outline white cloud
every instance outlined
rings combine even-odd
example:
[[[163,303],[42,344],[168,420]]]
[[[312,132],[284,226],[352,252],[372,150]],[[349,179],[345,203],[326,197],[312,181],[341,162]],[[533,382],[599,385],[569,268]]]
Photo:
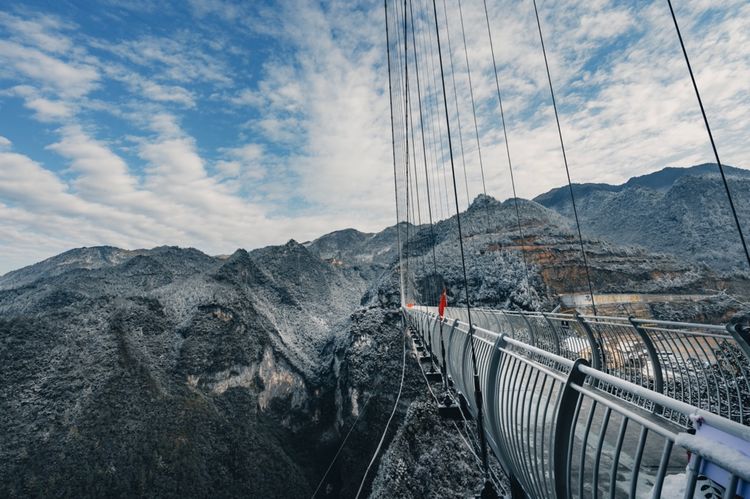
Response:
[[[8,257],[0,271],[79,245],[111,244],[129,247],[179,243],[218,253],[297,238],[302,240],[346,226],[375,231],[394,221],[392,153],[385,60],[382,4],[283,2],[271,7],[215,0],[193,0],[190,5],[201,36],[182,30],[160,36],[137,34],[117,40],[90,37],[79,28],[53,17],[0,15],[0,23],[8,34],[0,43],[0,79],[12,82],[0,98],[22,98],[25,106],[56,135],[47,149],[60,159],[43,165],[14,151],[0,138],[0,252]],[[540,6],[573,181],[617,182],[668,165],[685,165],[712,159],[671,21],[662,4],[637,7],[619,2],[578,0],[561,5],[543,1]],[[565,178],[533,12],[527,2],[488,2],[518,191],[525,198],[563,184]],[[746,139],[750,126],[750,6],[744,1],[717,3],[693,0],[679,5],[678,14],[724,161],[731,164],[750,166],[750,151]],[[482,2],[464,4],[464,19],[488,193],[503,198],[511,192]],[[430,3],[416,1],[419,54],[427,149],[435,216],[448,216],[453,210],[447,180],[447,147],[437,60]],[[446,66],[454,65],[470,197],[482,190],[457,5],[447,1],[452,52],[441,33]],[[466,203],[451,76],[446,73],[461,204]],[[124,134],[97,121],[99,110],[128,123]],[[263,36],[264,50],[247,50],[240,42]],[[423,177],[420,135],[410,148]],[[412,116],[417,124],[416,90],[411,72]],[[397,156],[403,160],[402,127],[397,127]],[[233,119],[210,121],[209,115],[220,112]],[[394,84],[403,78],[401,66],[394,68]],[[254,62],[238,71],[231,61]],[[396,99],[396,114],[401,117],[403,101]],[[443,1],[437,4],[444,31]],[[245,78],[248,67],[261,73]]]
[[[539,4],[573,182],[617,182],[669,165],[688,165],[713,159],[669,13],[661,3],[641,9],[602,2],[568,2],[563,9],[553,4]],[[516,172],[516,183],[522,196],[531,197],[566,182],[533,11],[529,4],[505,1],[490,4],[492,27],[508,126],[509,142]],[[750,52],[746,43],[750,14],[750,5],[722,5],[688,2],[677,11],[724,161],[731,164],[750,165],[750,153],[740,131],[750,125],[750,97],[743,83],[750,78]],[[490,194],[503,198],[510,195],[509,177],[483,11],[465,8],[469,57],[478,109],[484,165]],[[475,194],[481,189],[478,160],[473,143],[474,135],[458,13],[454,4],[449,13],[464,143],[467,148],[467,164],[470,190]],[[423,94],[433,96],[440,86],[430,80],[429,58],[423,54]],[[451,80],[447,80],[454,139],[457,134]],[[427,121],[441,119],[442,107],[429,110]],[[439,156],[441,147],[428,139],[428,149]],[[706,10],[712,9],[711,28],[697,21],[706,22]],[[443,45],[447,68],[450,58]],[[454,142],[460,168],[459,150]]]
[[[215,166],[224,178],[234,178],[241,177],[243,181],[257,182],[265,177],[267,173],[265,166],[263,147],[259,144],[252,143],[238,147],[221,150],[227,159],[221,160],[216,162]]]
[[[1,271],[9,270],[18,262],[25,263],[80,245],[112,244],[123,247],[150,247],[163,244],[196,245],[207,252],[224,253],[238,247],[249,247],[283,242],[291,236],[306,239],[321,233],[327,222],[322,217],[278,218],[271,220],[266,213],[267,209],[244,200],[217,179],[207,174],[191,140],[185,137],[158,136],[141,144],[140,150],[151,166],[140,183],[121,158],[106,145],[93,139],[81,129],[68,125],[60,130],[61,140],[49,148],[70,160],[71,179],[66,181],[24,155],[0,151],[0,235],[0,250],[4,255]],[[247,146],[236,150],[236,157],[253,158],[255,147]],[[305,224],[302,231],[297,225],[301,221]]]
[[[195,14],[199,17],[203,17],[209,15],[216,15],[228,21],[235,21],[242,15],[242,11],[240,5],[229,1],[219,0],[189,0],[189,3]]]
[[[73,113],[73,110],[70,105],[62,101],[55,101],[39,97],[33,97],[35,98],[30,98],[25,101],[25,106],[35,111],[37,120],[48,122],[51,121],[60,121],[70,117]]]
[[[239,176],[242,170],[242,165],[239,161],[227,160],[221,160],[216,162],[215,166],[220,173],[224,177],[230,178]]]
[[[99,74],[95,67],[85,64],[69,63],[46,54],[36,49],[20,45],[14,42],[0,40],[0,63],[15,70],[23,76],[39,82],[48,88],[54,89],[58,94],[69,97],[79,97],[85,95],[95,88],[99,79]]]
[[[193,94],[188,90],[178,85],[167,85],[158,83],[152,79],[144,76],[126,67],[112,64],[107,64],[104,69],[107,75],[114,80],[126,84],[133,93],[138,97],[158,102],[171,103],[179,104],[187,108],[191,108],[195,107],[195,100]]]
[[[116,43],[111,43],[100,40],[91,40],[91,46],[108,52],[119,57],[124,61],[140,67],[154,70],[154,78],[186,84],[204,81],[222,85],[232,84],[231,72],[223,61],[223,52],[226,48],[219,37],[202,45],[195,40],[202,40],[191,33],[178,33],[171,37],[158,37],[148,36]]]
[[[47,52],[58,53],[63,53],[71,50],[73,45],[69,37],[61,33],[61,31],[74,28],[56,17],[50,16],[39,15],[32,19],[23,19],[4,12],[0,12],[0,26],[4,26],[13,36],[20,40],[35,46]]]
[[[3,136],[0,136],[0,151],[9,150],[12,146],[12,142],[7,138]]]
[[[104,144],[92,139],[79,125],[69,125],[60,129],[61,140],[46,147],[51,150],[70,160],[70,168],[80,176],[73,184],[79,194],[83,195],[87,198],[102,202],[116,198],[121,194],[131,192],[135,187],[136,181],[129,173],[128,165]]]
[[[265,101],[261,93],[250,89],[243,89],[236,95],[228,98],[228,101],[233,104],[241,106],[249,106],[258,107],[262,106]]]
[[[64,121],[72,116],[75,112],[75,105],[68,101],[57,98],[47,98],[42,95],[38,89],[28,85],[18,85],[0,93],[0,96],[4,95],[9,96],[16,96],[23,99],[25,107],[35,112],[34,117],[38,120],[44,122],[57,122]]]

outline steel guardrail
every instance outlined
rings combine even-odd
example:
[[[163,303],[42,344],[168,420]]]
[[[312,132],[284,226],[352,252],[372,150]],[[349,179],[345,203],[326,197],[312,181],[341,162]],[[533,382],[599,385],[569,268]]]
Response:
[[[686,393],[672,390],[654,391],[653,381],[645,382],[645,377],[627,380],[617,368],[612,373],[593,366],[593,358],[570,358],[577,341],[608,338],[595,333],[587,334],[581,324],[603,324],[597,319],[560,314],[487,314],[471,314],[475,325],[473,333],[480,383],[485,399],[487,442],[512,483],[528,497],[548,498],[589,497],[674,497],[675,491],[681,487],[679,497],[692,498],[695,486],[712,487],[723,497],[750,497],[750,428],[723,415],[675,397]],[[450,377],[456,390],[464,394],[470,411],[476,416],[476,405],[473,399],[469,325],[460,318],[440,319],[431,309],[415,307],[404,309],[408,321],[431,347],[433,356]],[[662,347],[653,328],[681,328],[692,332],[681,325],[645,321],[636,323],[646,331],[657,353]],[[555,335],[555,321],[574,320],[580,329],[566,337]],[[623,320],[612,322],[614,318],[595,318],[625,327]],[[719,334],[716,327],[694,332]],[[493,328],[484,327],[489,319],[495,322]],[[672,378],[665,376],[664,384],[668,386]],[[605,362],[608,348],[602,344]]]
[[[596,369],[746,425],[750,424],[750,346],[742,335],[732,334],[726,326],[685,323],[645,319],[553,313],[526,312],[479,308],[471,310],[474,325],[502,333],[528,344],[572,360],[584,358]],[[447,317],[467,321],[465,308],[450,307],[444,312]],[[438,310],[433,307],[417,307],[417,309],[434,314]],[[686,423],[679,414],[673,414],[678,423]]]

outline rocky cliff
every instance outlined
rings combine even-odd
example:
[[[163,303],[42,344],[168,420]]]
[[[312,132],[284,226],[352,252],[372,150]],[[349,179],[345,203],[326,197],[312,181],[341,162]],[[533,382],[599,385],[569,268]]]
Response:
[[[667,168],[651,174],[633,178],[621,185],[595,184],[574,184],[577,207],[583,231],[590,236],[602,238],[619,245],[638,245],[650,251],[675,255],[683,260],[709,266],[712,270],[722,272],[736,271],[747,272],[747,266],[722,181],[715,163],[685,168]],[[740,221],[746,234],[750,225],[750,171],[738,168],[725,167],[730,188]],[[561,187],[536,197],[535,201],[567,217],[572,217],[572,206],[568,189]]]
[[[0,277],[0,429],[0,496],[311,497],[347,432],[352,434],[320,486],[317,498],[353,497],[395,402],[405,347],[407,351],[403,394],[380,461],[364,484],[373,497],[415,497],[471,494],[478,476],[459,434],[435,418],[410,342],[406,341],[400,324],[398,254],[405,255],[407,299],[421,303],[436,304],[439,290],[446,285],[451,305],[466,302],[455,217],[451,217],[430,227],[400,224],[373,235],[345,229],[302,244],[296,242],[218,257],[172,246],[137,251],[105,247],[76,249]],[[474,305],[549,310],[559,304],[557,294],[587,291],[577,235],[563,207],[522,200],[499,201],[480,195],[462,216],[470,300]],[[693,259],[647,249],[647,245],[627,246],[588,231],[584,241],[596,292],[695,293],[726,287],[747,291],[747,279],[717,274]],[[594,217],[597,196],[635,206],[659,206],[659,196],[686,195],[714,180],[685,176],[669,184],[667,176],[648,185],[616,189],[591,187],[581,206]],[[736,303],[721,301],[690,308],[652,307],[651,314],[686,320],[724,317]],[[641,196],[640,202],[616,200],[616,196]]]

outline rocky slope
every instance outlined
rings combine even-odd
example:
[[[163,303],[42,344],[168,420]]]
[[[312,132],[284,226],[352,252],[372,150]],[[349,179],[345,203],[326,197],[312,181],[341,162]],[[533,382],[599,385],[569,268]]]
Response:
[[[519,200],[498,201],[480,195],[462,216],[466,260],[473,302],[477,305],[532,309],[541,308],[551,309],[555,304],[555,296],[562,293],[584,293],[588,291],[585,270],[577,235],[569,220],[533,201]],[[584,237],[584,243],[595,293],[702,293],[707,289],[718,289],[729,286],[745,290],[747,281],[737,282],[723,279],[709,269],[667,253],[654,253],[637,246],[618,246],[602,238]],[[439,289],[445,282],[452,301],[459,303],[465,301],[455,217],[436,224],[434,228],[419,227],[407,250],[415,279],[408,286],[415,302],[435,301],[429,290]],[[519,234],[515,203],[519,208],[522,229]],[[433,247],[437,264],[433,266]]]
[[[401,224],[373,235],[345,229],[304,244],[294,242],[215,258],[196,250],[167,247],[133,251],[107,247],[77,249],[0,277],[0,413],[0,496],[115,497],[119,496],[202,497],[209,496],[310,497],[347,432],[353,431],[315,497],[354,497],[395,401],[404,351],[407,346],[404,391],[381,458],[363,488],[374,497],[439,497],[470,494],[478,482],[469,454],[457,433],[436,419],[409,342],[404,339],[399,316],[398,238],[409,269],[405,283],[409,301],[436,304],[438,290],[446,285],[451,305],[465,301],[455,217],[430,226],[408,226]],[[549,209],[534,201],[512,200],[501,202],[480,195],[462,216],[470,295],[474,305],[549,310],[557,305],[557,293],[586,291],[585,274],[575,231],[563,208]],[[596,292],[698,292],[730,286],[747,290],[747,281],[735,276],[729,279],[678,255],[615,244],[603,236],[588,235],[584,240]],[[675,192],[684,183],[708,181],[686,175],[672,183],[668,174],[634,188],[591,187],[589,196],[620,196],[646,188],[652,197]],[[686,320],[723,317],[730,306],[722,302],[694,308],[656,307],[652,313]],[[518,230],[516,204],[521,215],[522,234]]]
[[[395,226],[389,227],[378,233],[363,233],[354,229],[347,229],[327,234],[311,242],[305,243],[309,250],[324,260],[333,262],[338,265],[342,265],[350,267],[362,267],[370,265],[389,266],[398,258],[398,234]],[[400,238],[405,238],[407,224],[402,222],[399,226]],[[410,229],[414,229],[413,225],[409,224]]]
[[[590,236],[603,238],[618,245],[638,245],[652,252],[670,253],[684,260],[707,265],[715,271],[747,271],[747,266],[716,164],[707,164],[686,168],[667,168],[651,174],[633,178],[624,184],[615,186],[606,184],[574,184],[577,207],[583,231]],[[731,167],[724,167],[742,226],[750,228],[750,171]],[[567,217],[572,217],[572,207],[568,187],[562,187],[538,196],[535,201]]]
[[[347,333],[348,316],[358,307],[364,288],[363,282],[318,259],[298,243],[248,253],[241,249],[223,261],[190,249],[166,248],[128,252],[103,247],[76,250],[3,278],[0,305],[0,402],[4,416],[0,422],[0,496],[15,496],[228,496],[294,497],[310,495],[312,482],[320,474],[317,450],[322,435],[343,422],[347,408],[336,407],[337,381],[330,370],[337,352],[337,335]]]

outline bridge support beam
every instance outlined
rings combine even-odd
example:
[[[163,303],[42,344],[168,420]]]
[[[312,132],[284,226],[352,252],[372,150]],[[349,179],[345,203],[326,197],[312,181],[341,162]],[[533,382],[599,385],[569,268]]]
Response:
[[[577,412],[576,408],[581,394],[572,388],[573,383],[580,386],[585,382],[585,375],[579,369],[580,365],[588,366],[589,362],[582,358],[575,361],[571,369],[561,393],[556,417],[553,450],[553,463],[555,486],[555,497],[564,498],[572,497],[570,482],[570,471],[571,457]]]
[[[628,319],[643,342],[653,366],[654,384],[653,390],[661,394],[664,390],[664,385],[662,368],[657,351],[651,339],[645,330],[638,325],[632,316],[628,318]],[[658,406],[654,408],[654,412],[659,412],[660,408]]]
[[[588,323],[580,315],[577,311],[573,315],[586,334],[591,350],[591,355],[592,359],[591,362],[593,367],[598,370],[605,370],[606,360],[603,354],[603,350],[599,342]]]

